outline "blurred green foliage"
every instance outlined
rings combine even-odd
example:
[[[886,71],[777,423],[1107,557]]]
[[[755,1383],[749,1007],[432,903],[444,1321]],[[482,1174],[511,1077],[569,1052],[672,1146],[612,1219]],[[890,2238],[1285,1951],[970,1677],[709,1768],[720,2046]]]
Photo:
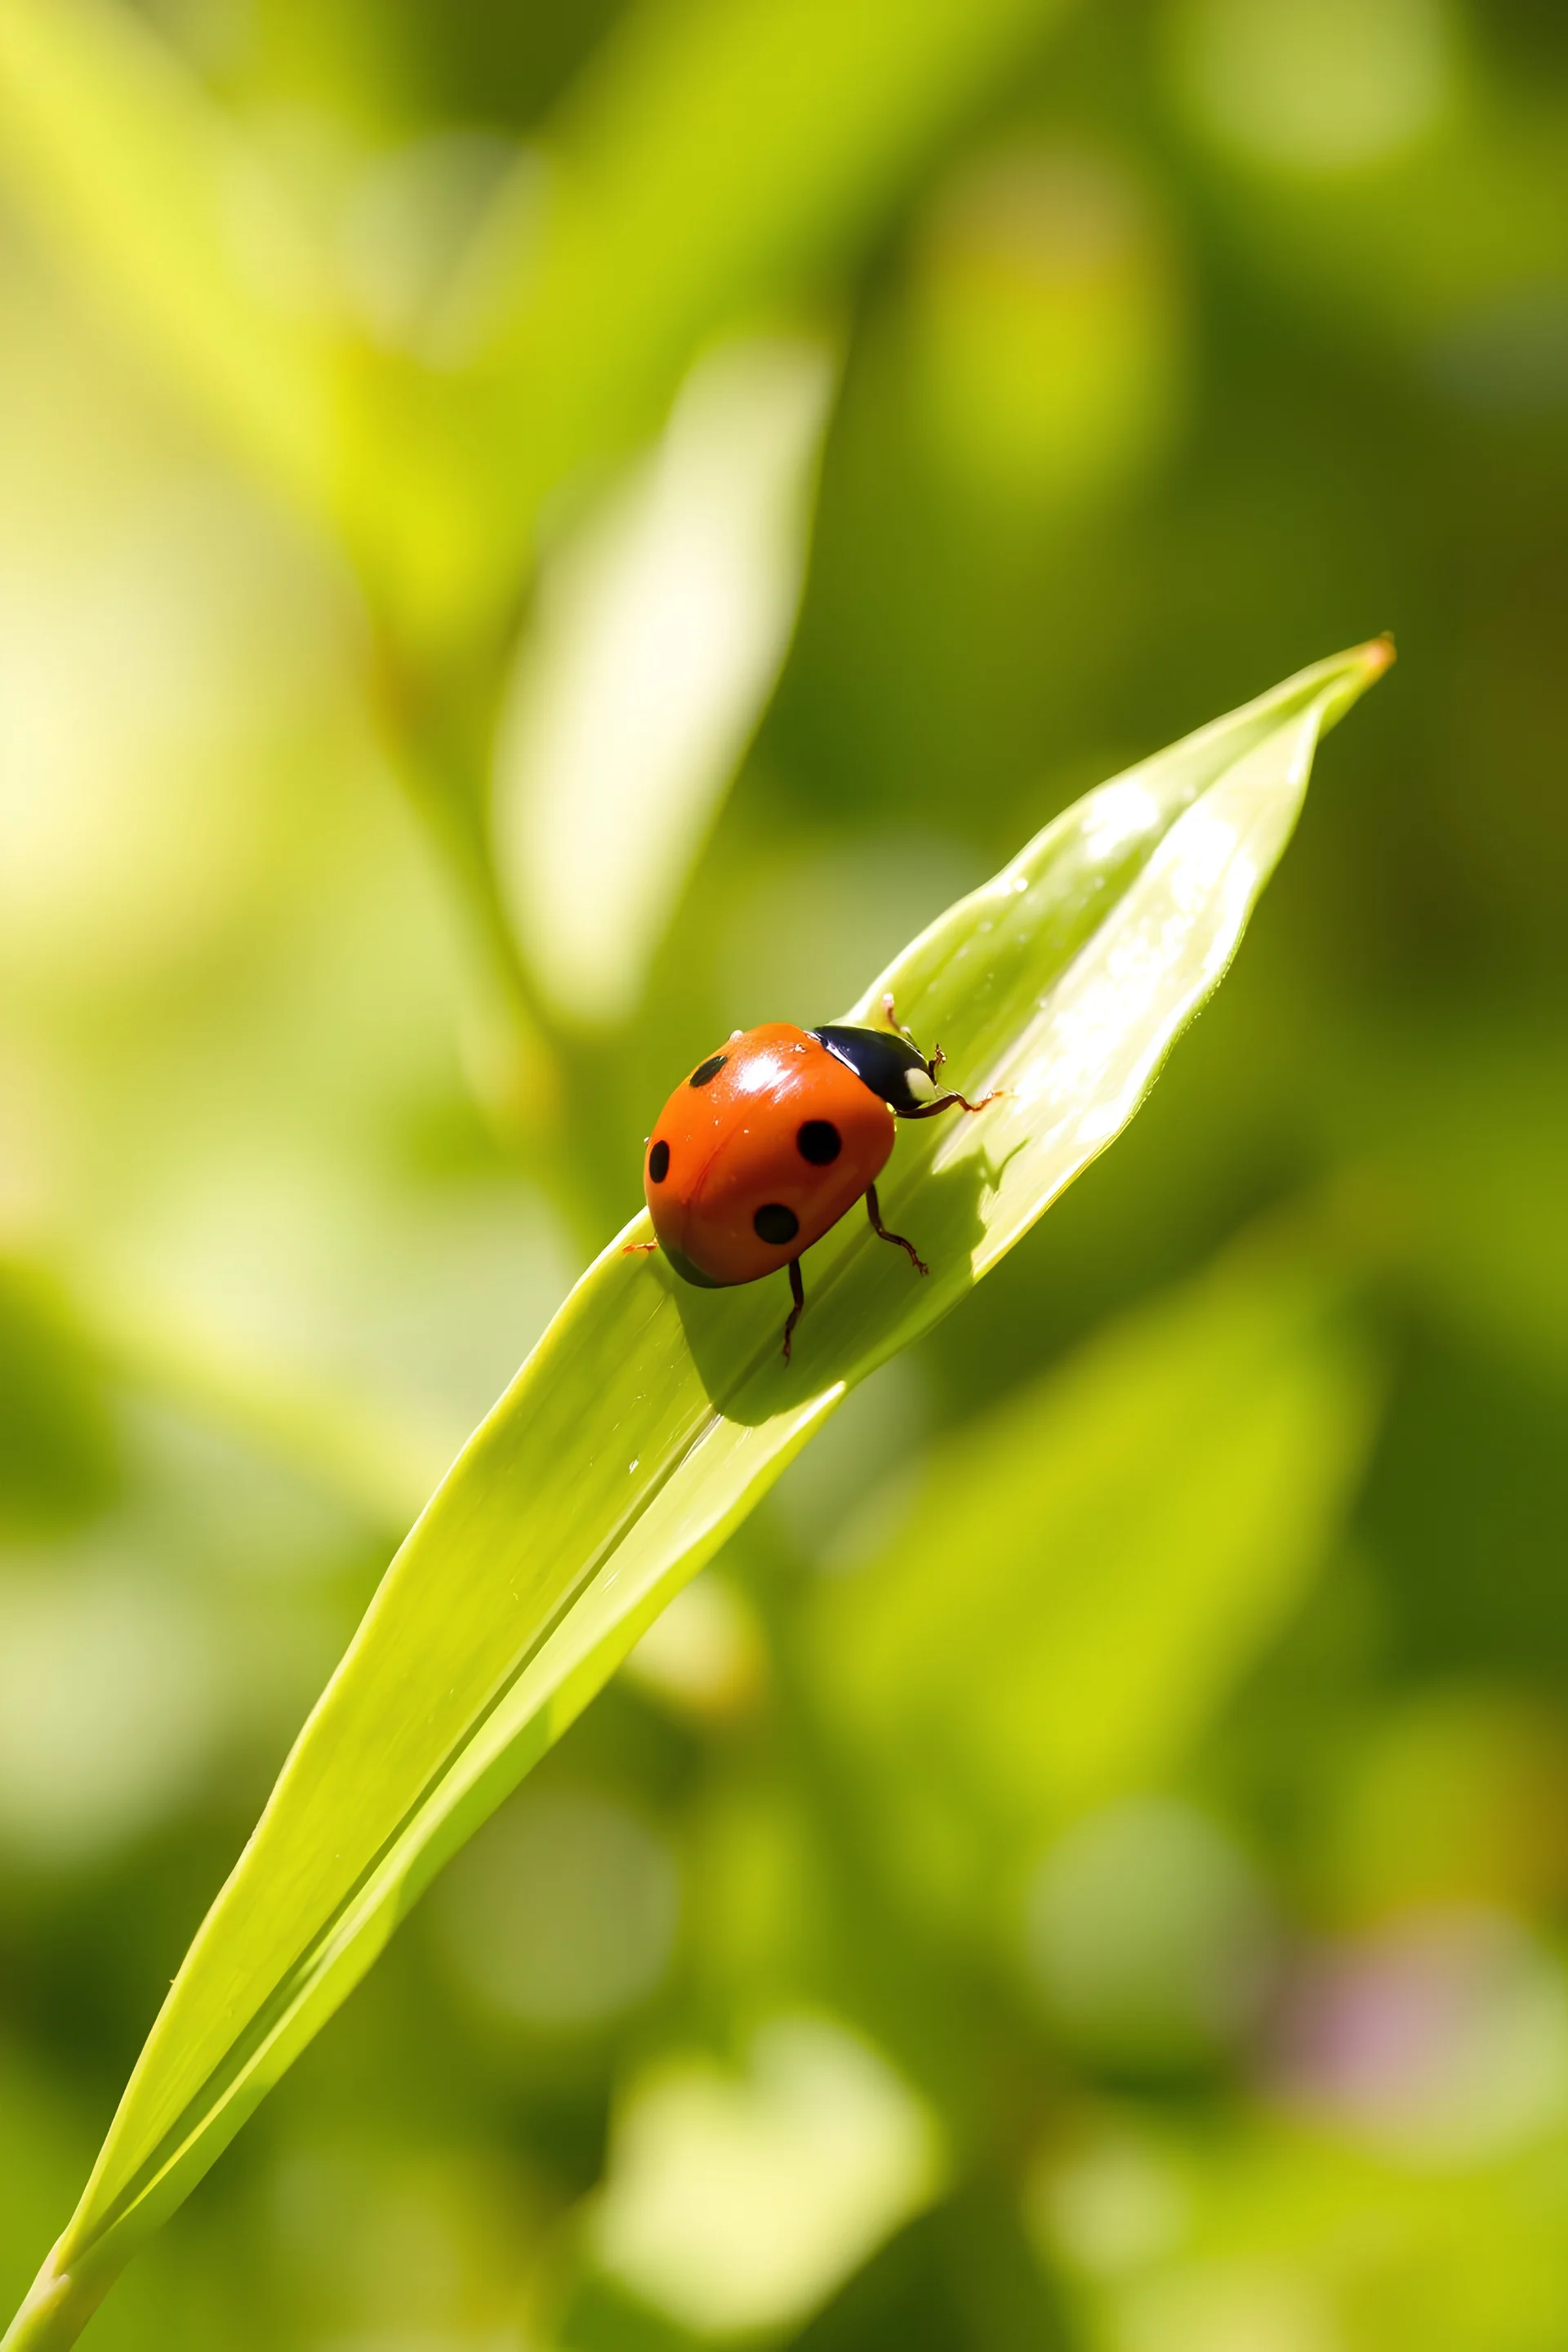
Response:
[[[737,1023],[820,1015],[1082,787],[1335,645],[1396,626],[1403,667],[1327,755],[1300,835],[1234,976],[1132,1129],[963,1310],[861,1391],[426,1904],[88,2336],[111,2347],[677,2352],[699,2340],[1077,2352],[1555,2352],[1568,2332],[1568,1277],[1564,947],[1568,428],[1568,43],[1541,0],[1108,0],[1108,5],[419,6],[354,0],[10,0],[0,27],[0,2289],[18,2298],[71,2202],[163,1989],[411,1511],[635,1193],[638,1141],[677,1070]],[[680,505],[637,507],[715,352],[840,353],[793,645],[762,625],[793,589],[776,495],[717,555]],[[657,943],[612,1018],[566,984],[488,850],[590,775],[595,821],[549,831],[560,901],[655,846],[668,877]],[[546,747],[509,723],[550,603],[595,545],[607,558]],[[661,729],[710,760],[679,809],[639,802],[639,746]],[[625,642],[662,691],[593,734],[582,687]]]

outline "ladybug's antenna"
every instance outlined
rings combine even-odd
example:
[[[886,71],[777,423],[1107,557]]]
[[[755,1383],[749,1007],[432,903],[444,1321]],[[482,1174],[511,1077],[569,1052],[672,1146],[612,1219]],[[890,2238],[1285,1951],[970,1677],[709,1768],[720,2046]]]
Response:
[[[890,992],[883,995],[882,1005],[884,1017],[889,1026],[906,1041],[918,1054],[922,1053],[920,1045],[908,1027],[898,1020],[895,1008],[895,999]]]
[[[889,1026],[907,1042],[914,1052],[920,1055],[930,1077],[934,1080],[946,1057],[940,1045],[935,1045],[931,1055],[927,1056],[910,1030],[897,1019],[894,996],[887,992],[882,1000],[884,1016]]]

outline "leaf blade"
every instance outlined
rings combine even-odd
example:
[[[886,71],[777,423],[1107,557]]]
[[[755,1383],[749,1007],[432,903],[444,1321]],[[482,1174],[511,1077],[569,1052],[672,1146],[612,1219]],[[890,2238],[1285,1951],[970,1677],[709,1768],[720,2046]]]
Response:
[[[1382,640],[1315,667],[1077,803],[995,878],[931,926],[851,1010],[868,1015],[889,988],[905,1017],[947,1037],[961,1078],[1010,1089],[990,1112],[907,1137],[885,1191],[901,1223],[909,1214],[936,1270],[926,1283],[848,1220],[814,1252],[812,1301],[788,1369],[777,1353],[782,1308],[763,1286],[728,1294],[687,1291],[662,1263],[622,1254],[641,1216],[602,1254],[418,1519],[289,1760],[251,1841],[202,1927],[144,2049],[76,2217],[52,2260],[86,2301],[182,2197],[372,1959],[429,1875],[597,1688],[658,1608],[700,1567],[854,1383],[949,1310],[1131,1118],[1173,1041],[1224,971],[1298,814],[1318,736],[1393,659]]]
[[[800,329],[731,339],[704,355],[683,384],[658,448],[622,476],[542,565],[533,616],[512,666],[491,786],[491,824],[499,882],[518,943],[549,1003],[576,1024],[602,1028],[625,1021],[639,1001],[651,959],[777,680],[800,608],[825,433],[837,381],[839,352],[827,334]]]
[[[13,0],[0,15],[0,112],[6,177],[37,215],[44,231],[107,292],[117,313],[141,332],[183,391],[245,451],[319,513],[332,508],[334,409],[339,397],[333,325],[324,274],[305,234],[242,139],[147,25],[111,0]]]
[[[548,127],[544,159],[526,157],[479,232],[451,309],[453,350],[465,365],[447,385],[463,415],[460,430],[444,427],[453,543],[440,577],[429,576],[420,549],[409,549],[406,591],[415,625],[433,644],[460,642],[464,626],[507,610],[546,496],[652,436],[693,358],[716,334],[800,296],[863,245],[913,165],[994,90],[1065,14],[1065,0],[639,0],[609,36]]]

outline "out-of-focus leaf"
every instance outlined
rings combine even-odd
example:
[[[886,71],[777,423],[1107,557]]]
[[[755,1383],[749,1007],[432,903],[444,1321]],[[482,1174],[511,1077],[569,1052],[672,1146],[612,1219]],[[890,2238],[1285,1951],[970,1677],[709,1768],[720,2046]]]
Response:
[[[1067,1365],[935,1450],[917,1480],[900,1474],[897,1528],[860,1569],[824,1587],[812,1632],[816,1678],[839,1741],[869,1768],[912,1882],[971,1918],[990,1919],[1047,1835],[1075,1811],[1152,1782],[1180,1759],[1260,1645],[1278,1627],[1333,1538],[1371,1433],[1371,1389],[1362,1348],[1345,1324],[1339,1284],[1312,1259],[1278,1244],[1243,1248],[1196,1282],[1089,1343]]]
[[[595,2221],[595,2248],[605,2273],[700,2337],[731,2336],[797,2325],[898,2226],[931,2200],[944,2169],[934,2119],[877,2052],[826,2019],[786,2015],[771,2020],[754,2037],[748,2076],[737,2080],[701,2056],[666,2058],[623,2095],[614,2127],[607,2178]]]
[[[5,2340],[7,2350],[67,2344],[136,2243],[174,2208],[371,1962],[416,1895],[599,1687],[665,1601],[705,1561],[853,1384],[951,1308],[1131,1117],[1176,1034],[1218,982],[1296,821],[1319,737],[1388,666],[1383,641],[1331,659],[1089,794],[1049,825],[1001,875],[942,916],[876,982],[849,1017],[872,1018],[886,988],[921,1034],[942,1037],[960,1083],[1007,1091],[982,1115],[926,1124],[905,1138],[885,1183],[889,1221],[916,1235],[934,1271],[927,1281],[850,1217],[813,1250],[793,1365],[781,1360],[782,1281],[729,1293],[688,1289],[661,1259],[623,1253],[649,1231],[639,1215],[585,1275],[507,1394],[474,1436],[408,1538],[285,1768],[258,1830],[195,1942],[139,2063],[81,2205]]]
[[[56,1871],[79,1871],[167,1818],[188,1790],[211,1774],[236,1694],[224,1670],[210,1616],[186,1590],[116,1555],[113,1534],[106,1531],[71,1548],[8,1559],[0,1583],[0,1850]]]
[[[332,505],[333,375],[326,289],[309,240],[245,143],[139,15],[114,0],[8,0],[0,14],[0,173],[23,196],[46,235],[83,268],[163,362],[175,385],[255,459],[319,510]]]
[[[698,351],[740,318],[816,281],[872,223],[910,165],[1047,26],[1065,0],[642,0],[610,38],[537,149],[507,178],[455,279],[432,363],[374,349],[353,330],[329,274],[257,159],[165,44],[121,0],[11,0],[0,16],[0,169],[201,410],[314,510],[335,518],[407,647],[450,652],[477,624],[500,625],[528,568],[542,500],[650,436]]]
[[[1029,2186],[1026,2211],[1041,2252],[1064,2286],[1082,2341],[1127,2352],[1135,2345],[1331,2344],[1385,2352],[1477,2352],[1493,2346],[1547,2352],[1568,2326],[1568,2264],[1563,2255],[1568,2150],[1561,2124],[1489,2150],[1490,2160],[1446,2160],[1430,2147],[1403,2158],[1372,2134],[1350,2133],[1320,2118],[1263,2106],[1220,2123],[1141,2115],[1130,2105],[1088,2111],[1044,2153]],[[1424,2032],[1442,2046],[1429,1985],[1406,2007],[1397,2066],[1385,2043],[1363,2031],[1357,2049],[1366,2071],[1403,2077]],[[1525,2009],[1499,2018],[1518,2067],[1537,2021]],[[1112,2243],[1099,2217],[1109,2210],[1135,2217]],[[1489,2097],[1489,2066],[1479,2059],[1469,2084],[1479,2105]],[[1548,2025],[1543,2040],[1552,2064],[1561,2038]],[[1561,2015],[1561,1979],[1551,1985]]]
[[[715,1570],[685,1587],[647,1632],[627,1658],[625,1674],[643,1692],[687,1719],[721,1721],[752,1708],[765,1686],[766,1661],[761,1625],[738,1587]]]
[[[1550,82],[1502,97],[1441,0],[1367,0],[1347,17],[1332,1],[1260,10],[1242,0],[1179,0],[1163,13],[1164,67],[1173,100],[1232,189],[1215,215],[1248,268],[1288,284],[1320,331],[1418,351],[1432,378],[1464,406],[1525,413],[1561,403],[1563,376],[1561,285],[1568,260],[1568,149],[1563,110]]]
[[[550,130],[542,154],[529,155],[500,195],[452,300],[451,344],[468,360],[462,444],[453,451],[451,538],[438,555],[429,536],[409,546],[404,592],[420,629],[444,638],[461,630],[465,611],[497,609],[511,593],[542,499],[558,484],[647,438],[699,350],[736,320],[816,282],[873,225],[915,160],[974,106],[1063,10],[1063,0],[641,0],[607,42]]]
[[[1501,1349],[1556,1381],[1568,1370],[1568,1232],[1562,1207],[1568,1192],[1568,1058],[1561,1037],[1486,1024],[1444,1032],[1438,1040],[1415,1022],[1346,1030],[1334,1039],[1326,1076],[1310,1087],[1313,1108],[1328,1148],[1357,1170],[1346,1200],[1362,1245],[1420,1288],[1425,1307],[1492,1351]]]
[[[1242,0],[1178,0],[1166,10],[1163,28],[1173,81],[1195,128],[1254,168],[1307,179],[1351,174],[1384,165],[1431,136],[1456,107],[1462,68],[1455,24],[1438,0],[1364,0],[1350,17],[1331,0],[1299,0],[1279,9],[1258,11]]]
[[[994,145],[956,173],[940,192],[922,226],[911,293],[911,386],[932,455],[965,494],[993,509],[1060,518],[1083,515],[1117,499],[1169,449],[1186,407],[1188,331],[1183,285],[1154,198],[1121,159],[1081,144],[1037,139]]]
[[[566,1014],[592,1023],[621,1020],[635,1007],[649,957],[778,673],[799,603],[817,458],[835,369],[822,341],[777,337],[735,344],[703,360],[683,390],[660,447],[543,567],[534,623],[517,668],[498,762],[493,811],[500,877],[521,942],[547,996]]]
[[[114,1488],[117,1448],[100,1368],[49,1296],[37,1282],[0,1264],[0,1529],[14,1532],[54,1524],[100,1508]]]

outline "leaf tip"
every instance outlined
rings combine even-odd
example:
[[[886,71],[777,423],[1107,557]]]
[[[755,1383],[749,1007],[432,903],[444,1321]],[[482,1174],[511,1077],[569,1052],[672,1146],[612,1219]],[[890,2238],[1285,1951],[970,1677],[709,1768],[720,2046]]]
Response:
[[[1397,656],[1393,635],[1386,632],[1322,665],[1322,671],[1328,673],[1320,710],[1320,731],[1326,734],[1367,690],[1384,676]]]

